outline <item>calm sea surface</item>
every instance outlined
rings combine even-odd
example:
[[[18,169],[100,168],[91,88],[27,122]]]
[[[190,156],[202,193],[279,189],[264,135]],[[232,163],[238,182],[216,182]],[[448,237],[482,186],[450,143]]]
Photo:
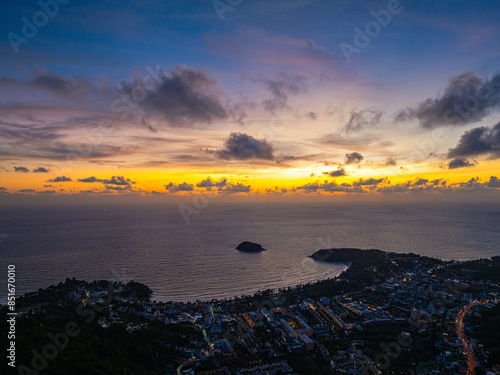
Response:
[[[138,206],[84,206],[37,208],[0,207],[0,265],[7,279],[7,264],[16,265],[18,292],[22,293],[51,285],[72,277],[89,281],[99,279],[140,281],[152,287],[155,300],[190,300],[246,294],[258,290],[295,284],[337,275],[344,266],[315,262],[306,256],[321,248],[340,247],[376,248],[396,252],[411,252],[446,259],[466,260],[500,255],[500,204],[453,205],[444,203],[419,205],[407,204],[378,205],[374,204],[312,205],[299,204],[253,205],[225,205],[212,203],[193,217],[188,226],[176,205]],[[235,247],[244,240],[260,243],[267,251],[255,254],[238,252]],[[0,299],[5,300],[6,288],[2,288]]]

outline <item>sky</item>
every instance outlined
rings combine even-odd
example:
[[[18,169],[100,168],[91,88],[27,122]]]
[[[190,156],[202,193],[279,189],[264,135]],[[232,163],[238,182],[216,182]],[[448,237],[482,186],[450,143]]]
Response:
[[[6,3],[0,16],[0,201],[18,200],[132,198],[164,200],[200,196],[245,199],[400,199],[482,199],[499,201],[500,193],[500,9],[499,1],[445,0],[368,1],[364,0],[281,0],[128,1],[22,0]]]

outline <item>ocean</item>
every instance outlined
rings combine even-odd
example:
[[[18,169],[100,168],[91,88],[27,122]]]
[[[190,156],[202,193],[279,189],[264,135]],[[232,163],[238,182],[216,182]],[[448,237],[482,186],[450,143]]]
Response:
[[[0,266],[7,279],[7,266],[13,264],[16,268],[18,294],[37,290],[73,277],[89,281],[101,279],[125,281],[134,280],[146,284],[154,290],[153,299],[163,301],[189,301],[236,296],[268,288],[277,288],[335,276],[344,269],[344,265],[315,262],[307,256],[322,248],[343,247],[375,248],[395,252],[411,252],[444,259],[466,260],[500,255],[500,204],[456,204],[444,203],[408,204],[404,203],[382,204],[369,203],[357,204],[225,204],[212,202],[186,223],[177,205],[79,205],[60,207],[0,207]],[[260,243],[267,250],[260,253],[245,253],[234,249],[242,240]],[[0,299],[5,301],[7,290],[1,290]]]

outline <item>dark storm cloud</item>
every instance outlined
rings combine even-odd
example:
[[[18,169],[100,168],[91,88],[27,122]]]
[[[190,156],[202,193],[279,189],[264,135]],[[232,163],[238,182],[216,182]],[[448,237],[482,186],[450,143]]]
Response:
[[[460,139],[456,147],[449,150],[448,155],[450,158],[457,157],[463,157],[486,154],[492,154],[493,157],[500,157],[500,122],[494,126],[489,128],[487,127],[478,127],[465,132]]]
[[[177,184],[170,182],[169,184],[165,185],[166,190],[170,193],[185,192],[189,192],[194,191],[194,187],[192,184],[184,183]]]
[[[349,120],[342,129],[343,132],[347,133],[359,131],[368,128],[372,128],[378,125],[383,114],[383,112],[372,108],[367,108],[369,109],[359,110],[355,109],[351,111]]]
[[[323,172],[323,174],[326,174],[330,176],[331,177],[336,177],[347,176],[347,174],[344,168],[342,167],[338,167],[338,169],[330,172]]]
[[[360,163],[364,158],[361,154],[357,152],[352,152],[354,153],[347,153],[345,156],[345,163],[348,164],[356,163]]]
[[[105,185],[109,185],[126,186],[131,187],[136,182],[121,176],[114,176],[113,175],[111,179],[99,179],[94,176],[93,176],[82,179],[78,179],[78,182],[89,183],[101,183]]]
[[[38,173],[47,173],[51,172],[47,169],[43,167],[40,167],[35,169],[31,172]]]
[[[473,167],[475,164],[471,162],[466,159],[458,158],[454,158],[456,159],[451,160],[448,165],[448,169],[454,169],[468,167]]]
[[[54,183],[61,182],[71,182],[72,180],[71,178],[64,176],[58,176],[58,177],[51,179],[50,179],[45,182],[56,182]]]
[[[461,75],[452,77],[449,82],[443,94],[434,98],[429,98],[424,101],[414,108],[407,108],[399,112],[395,117],[395,121],[403,121],[417,119],[422,127],[427,128],[435,128],[441,126],[457,126],[480,121],[492,111],[500,106],[500,75],[496,75],[489,79],[485,79],[476,75],[472,72],[468,72]]]
[[[273,150],[273,146],[264,139],[258,140],[248,134],[240,133],[231,133],[225,143],[222,149],[208,152],[214,153],[219,159],[228,160],[242,160],[257,159],[272,160],[274,159]]]
[[[261,101],[265,110],[271,113],[275,113],[288,108],[288,101],[289,95],[295,95],[307,92],[308,88],[307,81],[305,77],[301,75],[293,75],[282,73],[275,77],[260,77],[255,81],[262,84],[267,90],[270,97]]]
[[[209,124],[213,121],[227,119],[229,115],[222,102],[218,81],[212,79],[206,71],[196,69],[178,65],[170,74],[166,75],[161,71],[160,77],[153,86],[149,86],[138,80],[131,83],[123,82],[122,87],[123,91],[130,96],[133,101],[140,104],[147,114],[160,115],[173,127],[182,126],[191,126],[195,124]],[[241,117],[241,111],[238,111],[237,115]]]
[[[14,171],[17,172],[28,173],[29,171],[29,169],[25,167],[18,167],[14,166]]]

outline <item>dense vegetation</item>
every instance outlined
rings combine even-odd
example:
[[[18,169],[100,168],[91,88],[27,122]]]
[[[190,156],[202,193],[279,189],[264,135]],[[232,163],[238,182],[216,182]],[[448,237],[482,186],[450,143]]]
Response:
[[[491,366],[495,364],[500,364],[500,304],[497,305],[489,309],[482,309],[481,313],[481,317],[478,323],[478,325],[474,330],[473,337],[478,339],[479,343],[483,344],[490,350],[487,366]]]
[[[488,280],[496,282],[500,282],[500,256],[495,256],[490,259],[481,259],[470,261],[458,263],[455,267],[457,268],[469,270],[473,271],[475,273],[474,278],[476,280]]]
[[[316,260],[330,262],[351,262],[351,268],[356,269],[371,267],[375,267],[380,270],[385,269],[387,265],[385,253],[383,251],[374,249],[368,250],[364,250],[353,248],[339,248],[341,249],[333,248],[335,249],[321,250],[314,253],[311,257]]]
[[[36,309],[36,314],[27,314],[18,320],[16,330],[16,365],[23,366],[22,374],[37,374],[33,370],[33,357],[38,356],[37,363],[45,368],[39,374],[67,375],[70,368],[73,375],[120,375],[127,374],[150,375],[162,373],[167,366],[172,366],[178,355],[173,348],[177,345],[189,345],[191,340],[198,340],[202,338],[201,333],[192,327],[180,325],[167,325],[160,321],[150,321],[139,315],[134,315],[132,324],[143,324],[142,328],[137,330],[127,330],[127,324],[112,324],[107,328],[103,328],[99,322],[103,317],[109,320],[110,310],[114,309],[116,300],[93,304],[82,304],[80,300],[65,300],[65,295],[76,287],[81,288],[100,288],[107,289],[108,283],[104,281],[89,283],[72,279],[65,282],[19,299],[18,306],[27,309]],[[121,294],[125,296],[135,295],[148,298],[151,292],[147,287],[138,283],[132,282],[124,286]],[[54,354],[48,347],[54,344],[53,336],[61,339],[55,358],[47,360],[43,359],[44,353]],[[67,343],[61,338],[64,334],[68,323],[73,324],[75,335],[68,338]],[[1,342],[3,347],[8,348],[7,335],[2,335]],[[0,312],[5,317],[7,312],[4,307]]]

